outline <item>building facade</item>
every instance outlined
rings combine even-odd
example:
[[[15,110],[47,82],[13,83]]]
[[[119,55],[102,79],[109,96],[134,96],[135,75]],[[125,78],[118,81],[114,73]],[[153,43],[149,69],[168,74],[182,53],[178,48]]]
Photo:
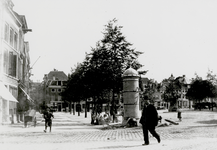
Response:
[[[176,107],[179,108],[191,108],[193,103],[191,102],[193,101],[188,100],[186,97],[187,92],[190,87],[190,81],[185,75],[181,76],[175,78],[173,75],[172,73],[171,76],[167,79],[161,82],[163,83],[161,83],[162,87],[161,89],[162,95],[166,89],[167,86],[169,82],[173,82],[174,84],[178,85],[177,91],[179,96],[177,100]]]
[[[69,79],[63,71],[59,71],[55,69],[54,70],[49,72],[49,73],[44,75],[43,83],[44,85],[44,98],[45,102],[49,107],[53,107],[56,111],[63,111],[63,108],[69,107],[64,105],[66,105],[62,99],[62,96],[60,94],[65,87],[66,85],[66,81]]]
[[[186,78],[186,77],[184,74],[183,76],[177,77],[176,80],[178,80],[179,84],[180,82],[181,87],[179,91],[180,95],[180,99],[179,97],[177,101],[178,108],[191,108],[192,106],[192,102],[187,99],[186,96],[187,92],[190,87],[190,80]]]
[[[24,93],[24,97],[30,99],[28,96],[29,71],[30,67],[29,66],[30,62],[29,53],[29,43],[24,41],[24,37],[27,32],[30,31],[27,26],[25,16],[20,15],[13,10],[14,5],[11,0],[1,0],[0,3],[0,61],[0,81],[3,86],[2,88],[6,88],[9,92],[7,95],[12,95],[15,99],[6,99],[3,92],[0,93],[0,124],[9,123],[13,123],[19,121],[20,119],[19,113],[17,113],[17,104],[20,103],[21,97],[19,97],[20,90]]]

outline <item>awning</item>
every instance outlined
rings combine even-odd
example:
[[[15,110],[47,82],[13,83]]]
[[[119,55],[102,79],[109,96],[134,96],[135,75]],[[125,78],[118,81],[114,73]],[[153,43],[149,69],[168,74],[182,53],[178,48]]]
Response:
[[[4,98],[3,99],[15,102],[18,102],[14,97],[5,86],[1,81],[0,84],[0,97]]]
[[[19,87],[27,97],[27,98],[30,102],[34,102],[33,101],[29,95],[28,95],[26,91],[19,86]]]

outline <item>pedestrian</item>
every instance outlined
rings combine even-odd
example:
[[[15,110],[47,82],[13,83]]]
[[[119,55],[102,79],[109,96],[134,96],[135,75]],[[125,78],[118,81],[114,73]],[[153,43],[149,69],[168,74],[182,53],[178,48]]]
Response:
[[[177,114],[177,118],[180,120],[178,121],[182,121],[182,117],[181,114],[182,112],[179,108],[177,112],[179,112]]]
[[[50,131],[51,133],[52,122],[52,118],[54,118],[54,114],[53,116],[52,112],[50,112],[50,108],[46,108],[48,109],[45,111],[43,116],[45,120],[45,128],[44,132],[48,131],[47,130],[48,125],[50,127]]]
[[[159,144],[161,140],[160,141],[160,136],[156,133],[155,128],[157,126],[158,122],[158,114],[156,109],[152,104],[151,105],[149,100],[145,100],[145,104],[143,109],[142,114],[140,121],[140,122],[142,125],[144,140],[144,144],[141,145],[149,145],[149,139],[148,130],[157,140]]]

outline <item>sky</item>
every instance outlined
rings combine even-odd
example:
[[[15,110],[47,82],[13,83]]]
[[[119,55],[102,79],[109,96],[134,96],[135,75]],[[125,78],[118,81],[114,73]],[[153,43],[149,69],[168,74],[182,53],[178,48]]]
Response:
[[[25,35],[25,40],[29,42],[30,47],[31,71],[33,75],[31,78],[34,81],[42,81],[45,73],[46,75],[55,68],[60,71],[64,71],[67,74],[71,73],[71,68],[75,68],[76,64],[83,62],[86,53],[91,52],[91,47],[96,47],[96,42],[104,38],[102,33],[108,21],[116,18],[118,21],[118,25],[123,26],[122,32],[128,42],[132,43],[135,50],[144,52],[138,59],[140,63],[144,65],[143,70],[149,70],[145,76],[160,82],[165,78],[169,78],[172,74],[176,77],[184,75],[190,79],[195,77],[195,73],[205,79],[209,69],[215,74],[217,73],[217,0],[121,0],[13,0],[14,5],[14,10],[21,15],[25,15],[27,22],[28,28],[33,30]]]

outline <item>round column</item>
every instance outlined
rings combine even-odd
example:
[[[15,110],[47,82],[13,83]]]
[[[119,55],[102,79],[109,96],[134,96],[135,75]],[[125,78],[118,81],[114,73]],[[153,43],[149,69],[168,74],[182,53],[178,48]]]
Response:
[[[141,116],[140,112],[139,111],[139,76],[137,71],[132,68],[130,68],[126,70],[123,75],[123,94],[124,112],[124,119],[123,123],[129,118],[135,119],[138,123],[138,121]]]

